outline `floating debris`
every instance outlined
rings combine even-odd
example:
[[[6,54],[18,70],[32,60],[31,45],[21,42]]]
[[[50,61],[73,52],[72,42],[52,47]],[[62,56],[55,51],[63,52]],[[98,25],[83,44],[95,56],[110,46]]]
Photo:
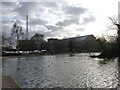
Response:
[[[19,68],[16,69],[19,70]]]

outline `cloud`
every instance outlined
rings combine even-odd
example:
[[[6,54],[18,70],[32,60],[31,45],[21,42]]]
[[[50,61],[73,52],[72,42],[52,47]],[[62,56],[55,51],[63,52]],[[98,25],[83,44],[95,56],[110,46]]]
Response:
[[[82,24],[87,24],[96,20],[97,19],[93,16],[91,15],[88,17],[83,18],[83,20]]]
[[[5,24],[9,24],[11,22],[7,20],[2,20],[2,22],[3,26]]]
[[[2,16],[9,18],[10,18],[14,16],[15,12],[12,11],[17,7],[17,4],[14,2],[2,2]]]
[[[54,8],[58,8],[58,3],[56,2],[42,2],[41,5],[45,7]]]
[[[85,13],[86,11],[87,13],[87,9],[82,7],[77,7],[69,6],[65,8],[64,9],[66,14],[76,15],[80,15]]]
[[[21,2],[17,5],[19,6],[13,10],[13,11],[18,13],[20,16],[25,17],[27,13],[28,13],[33,16],[34,14],[35,16],[35,14],[40,12],[41,13],[47,10],[47,9],[51,9],[50,8],[58,10],[59,6],[58,7],[58,3],[54,2]]]
[[[46,25],[47,23],[48,22],[41,19],[33,18],[31,20],[30,18],[29,24],[32,25]]]
[[[10,7],[14,8],[17,4],[16,2],[2,2],[2,6]]]
[[[56,31],[61,29],[63,29],[57,26],[52,25],[48,25],[45,27],[49,30]]]
[[[11,26],[7,25],[2,25],[2,32],[6,34],[6,36],[8,36],[9,37],[11,33]]]
[[[13,10],[13,11],[17,12],[20,16],[25,17],[29,12],[29,14],[33,14],[33,11],[35,14],[36,8],[37,8],[39,4],[36,2],[22,2],[20,3],[19,3],[18,7]]]
[[[67,26],[72,24],[76,24],[79,23],[79,17],[71,17],[71,18],[63,20],[64,21],[59,21],[55,24],[58,26],[62,26],[61,27]]]
[[[75,30],[79,31],[84,31],[86,29],[82,28],[79,28]]]
[[[8,31],[10,34],[9,30],[11,26],[12,26],[15,21],[17,24],[22,26],[25,32],[26,26],[26,18],[27,12],[29,15],[29,31],[30,35],[33,35],[33,33],[38,32],[45,34],[47,38],[48,37],[57,36],[58,34],[63,35],[63,32],[66,32],[66,35],[69,31],[70,33],[70,30],[64,30],[67,29],[65,28],[70,29],[70,27],[82,24],[83,25],[85,25],[91,22],[95,21],[95,17],[91,15],[88,11],[90,11],[86,8],[84,8],[80,6],[71,6],[66,3],[62,2],[63,3],[59,2],[21,2],[17,3],[13,2],[11,3],[5,2],[4,4],[3,2],[2,9],[3,7],[2,12],[3,12],[2,17],[3,30],[6,31]],[[81,16],[85,16],[83,15],[87,13],[87,16],[83,17]],[[83,30],[79,30],[77,31],[81,31]],[[82,23],[80,22],[83,21]],[[78,29],[76,28],[75,28],[74,29]],[[80,28],[79,26],[78,28]],[[76,30],[72,30],[74,31]]]
[[[25,21],[23,20],[18,19],[20,20],[16,20],[16,22],[18,25],[22,25],[25,24]]]
[[[70,18],[66,19],[62,20],[64,21],[59,21],[55,24],[58,26],[63,27],[69,26],[73,24],[80,25],[85,25],[91,22],[93,22],[97,19],[93,16],[91,14],[90,16],[88,12],[88,16],[83,18],[84,17],[75,16],[71,16]],[[82,20],[82,22],[79,21]]]
[[[55,24],[58,26],[63,27],[69,26],[73,24],[79,25],[80,23],[81,25],[81,20],[83,20],[83,21],[82,25],[89,24],[87,23],[95,21],[95,17],[91,15],[92,14],[88,12],[90,11],[86,8],[80,7],[81,6],[77,7],[73,6],[67,6],[67,5],[62,9],[66,16],[66,17],[63,21],[59,21]],[[83,17],[81,17],[85,15],[83,14],[86,14],[87,12],[87,16]]]

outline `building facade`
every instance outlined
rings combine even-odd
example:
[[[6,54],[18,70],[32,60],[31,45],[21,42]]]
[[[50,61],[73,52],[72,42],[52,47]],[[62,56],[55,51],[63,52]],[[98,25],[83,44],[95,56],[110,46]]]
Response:
[[[40,39],[37,38],[36,40],[34,36],[34,38],[31,38],[31,40],[23,40],[19,41],[19,44],[20,50],[41,50],[45,49],[50,52],[52,53],[56,53],[69,52],[88,52],[97,51],[98,47],[98,44],[95,37],[92,35],[88,35],[84,36],[70,38],[62,39],[51,38],[49,39],[48,40],[47,42],[40,38]]]
[[[92,35],[85,35],[87,36],[83,36],[70,38],[60,40],[56,39],[51,39],[53,38],[49,39],[48,40],[48,45],[49,49],[47,49],[51,52],[55,52],[55,53],[59,52],[57,53],[62,52],[70,52],[68,51],[75,52],[86,52],[97,51],[98,49],[98,44],[95,37]]]
[[[33,37],[32,36],[30,40],[19,40],[19,47],[21,51],[28,51],[39,50],[43,50],[41,49],[45,48],[46,41],[44,41],[44,36],[45,35],[41,34],[36,33]]]

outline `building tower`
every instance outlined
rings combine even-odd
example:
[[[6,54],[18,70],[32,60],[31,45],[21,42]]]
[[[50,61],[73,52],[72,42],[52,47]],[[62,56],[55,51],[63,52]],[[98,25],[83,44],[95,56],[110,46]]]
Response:
[[[29,38],[28,33],[28,15],[27,13],[26,20],[26,40],[30,39]]]

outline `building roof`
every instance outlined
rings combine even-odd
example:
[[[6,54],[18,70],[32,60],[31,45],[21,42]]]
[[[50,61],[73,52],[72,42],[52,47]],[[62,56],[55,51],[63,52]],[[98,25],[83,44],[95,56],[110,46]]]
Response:
[[[39,34],[37,33],[30,39],[35,40],[43,40],[44,34]]]
[[[62,39],[60,40],[71,40],[82,41],[86,39],[87,38],[92,38],[90,37],[96,38],[92,35],[87,35],[83,36],[75,37]],[[53,40],[59,40],[61,39],[53,38],[49,38],[48,41]]]
[[[68,39],[74,40],[73,39],[81,41],[84,40],[89,37],[93,37],[96,38],[92,35],[87,35],[83,36],[81,36],[77,37],[67,38]]]

